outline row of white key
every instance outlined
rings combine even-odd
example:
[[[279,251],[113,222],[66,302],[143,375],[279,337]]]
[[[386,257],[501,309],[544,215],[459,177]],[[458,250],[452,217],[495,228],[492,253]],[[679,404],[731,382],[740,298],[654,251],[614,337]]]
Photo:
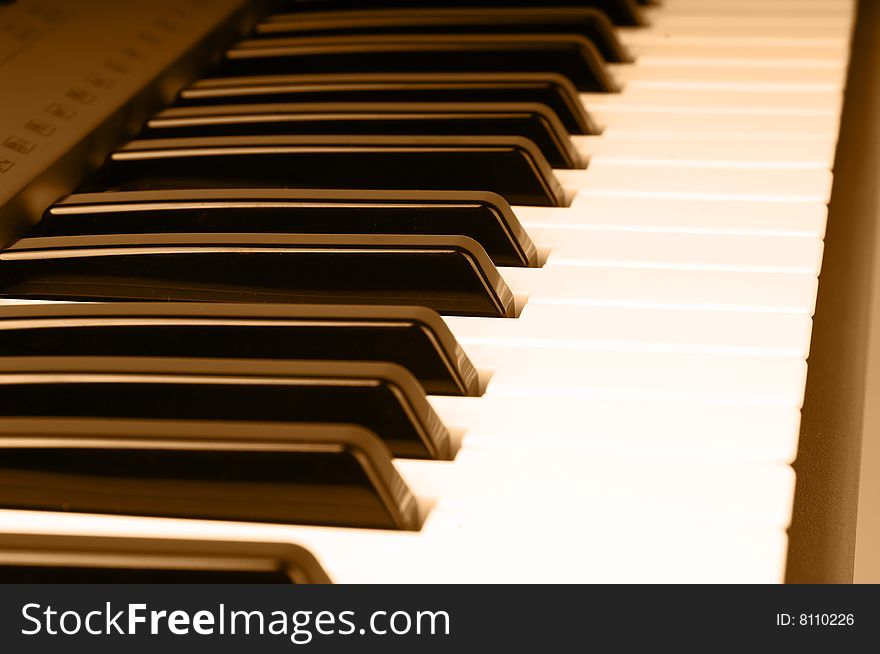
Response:
[[[494,374],[485,399],[514,388],[619,398],[662,397],[671,400],[801,403],[810,324],[808,318],[795,327],[786,312],[811,313],[821,256],[825,214],[820,208],[830,197],[829,154],[833,149],[839,110],[839,92],[813,92],[813,123],[792,123],[786,95],[777,91],[777,122],[789,126],[791,149],[781,142],[770,165],[756,165],[740,156],[725,160],[723,143],[708,141],[715,153],[716,168],[706,166],[705,155],[692,162],[676,158],[674,148],[645,158],[644,148],[655,144],[656,135],[640,136],[635,157],[620,152],[615,160],[592,157],[587,171],[557,171],[563,183],[579,192],[570,209],[519,211],[535,242],[549,251],[543,271],[503,271],[513,289],[530,297],[521,319],[497,328],[482,320],[449,319],[455,334],[477,361],[489,366]],[[648,194],[642,208],[649,213],[657,196],[681,202],[694,197],[708,214],[715,200],[724,202],[735,225],[745,201],[775,205],[770,211],[790,215],[789,203],[810,221],[805,234],[747,236],[690,234],[680,225],[640,234],[606,225],[606,230],[582,229],[579,201],[608,198],[608,203]],[[725,129],[740,134],[750,120],[769,133],[775,126],[766,124],[767,109],[748,111],[754,107],[707,107],[705,92],[691,90],[668,106],[657,102],[658,90],[633,94],[626,103],[627,88],[622,94],[603,96],[642,117],[650,128],[662,125],[660,148],[692,132],[694,114],[722,115]],[[741,346],[742,325],[725,328],[723,310],[780,311],[782,315],[764,316],[763,333],[779,336],[778,348],[758,348],[749,354],[777,354],[784,358],[771,364],[748,358],[717,357],[716,352],[731,353]],[[569,370],[580,370],[578,378],[559,385],[545,379],[552,375],[564,378],[547,349],[585,346],[614,351],[611,357],[566,353]],[[677,280],[658,272],[686,270],[791,274],[739,276],[750,304],[731,302],[733,276],[677,275]],[[555,303],[563,312],[581,304],[597,308],[591,316],[557,315],[541,316],[541,303]],[[606,152],[614,153],[622,123],[613,123],[602,136],[587,137],[595,150],[611,139]],[[799,155],[801,131],[820,135],[809,164],[804,166]],[[711,344],[694,339],[695,358],[669,353],[686,346],[687,337],[713,327]],[[668,324],[648,339],[626,327],[634,317],[651,326],[655,318]],[[791,428],[779,435],[789,448],[766,447],[768,452],[793,457]],[[529,222],[529,216],[550,216],[565,227],[546,227]],[[640,315],[607,308],[612,301],[616,306],[652,308]],[[571,326],[580,338],[558,333],[553,324]],[[640,349],[660,352],[631,358],[621,352]],[[703,320],[708,308],[717,322],[709,327]],[[763,139],[752,137],[752,151],[761,149]],[[789,166],[778,159],[780,153],[797,161]],[[761,320],[758,313],[745,313],[745,321]],[[553,372],[543,376],[533,370],[535,366]],[[518,365],[509,362],[513,352],[521,357]],[[728,71],[732,62],[716,59]],[[611,298],[601,292],[616,286]],[[587,268],[579,277],[575,265]],[[700,84],[700,73],[689,81]],[[739,203],[732,217],[731,202]],[[669,114],[685,120],[669,121]],[[831,62],[825,69],[841,68]],[[705,136],[698,141],[705,148]]]
[[[636,410],[646,402],[678,403],[691,410],[694,402],[716,403],[711,411],[691,420],[690,431],[702,434],[703,454],[715,447],[735,460],[776,455],[790,462],[796,453],[797,419],[776,420],[777,431],[756,446],[740,431],[713,439],[713,424],[725,417],[716,404],[729,402],[745,413],[774,404],[800,407],[805,380],[809,322],[783,326],[777,314],[769,316],[766,333],[780,336],[780,348],[761,351],[782,355],[777,358],[741,357],[661,351],[666,347],[682,346],[673,327],[688,324],[693,330],[705,333],[705,312],[692,306],[686,317],[678,311],[645,311],[648,315],[610,315],[606,321],[563,315],[530,318],[529,310],[541,313],[532,303],[510,328],[495,328],[487,321],[460,319],[448,321],[474,360],[490,364],[494,375],[484,396],[474,409],[478,412],[491,401],[496,405],[482,430],[472,427],[464,432],[463,449],[452,468],[485,447],[496,457],[512,448],[503,435],[514,432],[523,413],[519,398],[571,398],[577,405],[584,398],[619,401],[618,410]],[[645,157],[644,149],[610,160],[592,159],[586,172],[563,171],[560,176],[568,188],[574,186],[579,193],[609,196],[658,195],[662,197],[726,201],[774,201],[780,204],[824,205],[830,197],[830,153],[839,121],[840,97],[832,89],[814,98],[818,106],[806,111],[779,106],[759,111],[740,106],[707,109],[705,104],[638,107],[638,101],[599,118],[617,138],[629,128],[651,127],[663,124],[657,135],[685,133],[696,125],[696,131],[721,134],[785,133],[796,146],[789,148],[777,141],[776,156],[757,163],[743,157],[751,149],[742,147],[730,161],[717,154],[709,167],[704,156],[682,161],[680,149],[659,150],[668,157]],[[750,239],[727,235],[716,240],[692,234],[637,233],[559,228],[529,229],[536,243],[550,247],[546,267],[563,265],[566,285],[578,289],[569,300],[574,305],[590,295],[588,284],[571,283],[572,266],[582,265],[588,269],[604,266],[633,267],[646,277],[644,281],[630,278],[640,290],[670,289],[664,284],[649,283],[647,269],[716,269],[800,274],[810,287],[821,265],[821,223],[807,236],[784,235]],[[682,413],[669,412],[666,423],[645,423],[614,439],[590,437],[599,429],[569,429],[559,420],[548,420],[555,434],[553,445],[535,448],[535,436],[521,438],[526,452],[558,453],[559,440],[567,461],[574,456],[566,443],[595,444],[597,450],[647,453],[643,429],[660,437]],[[788,472],[775,488],[768,480],[761,482],[745,464],[738,470],[751,480],[766,505],[745,510],[754,519],[767,519],[769,506],[780,508],[781,523],[768,522],[766,526],[786,527],[793,496],[793,476]],[[705,489],[724,522],[731,519],[715,491],[722,487],[733,493],[732,505],[742,508],[748,495],[741,484],[715,478],[691,487]],[[838,62],[823,63],[785,61],[780,68],[833,71],[818,78],[840,84],[846,71]],[[641,318],[650,326],[654,315],[667,318],[667,328],[650,340],[622,329],[634,318]],[[748,74],[755,62],[740,67],[718,59],[725,80],[763,83],[774,77]],[[653,491],[628,478],[626,484],[639,488],[640,499],[623,511],[629,519],[640,520],[642,508],[649,514],[658,510],[649,500]],[[648,67],[628,78],[679,81],[680,69],[663,68],[643,59]],[[742,333],[734,325],[712,332],[717,348],[734,348]],[[798,135],[811,133],[820,137],[810,144],[813,156],[806,166],[798,155]],[[683,520],[698,523],[705,519],[692,501],[685,501]],[[655,445],[656,466],[671,473],[669,451]],[[710,66],[692,66],[697,72],[687,80],[699,86]],[[770,275],[752,276],[752,288],[763,287]],[[694,441],[669,443],[694,454]],[[584,474],[594,471],[581,457],[574,457]],[[609,504],[621,511],[621,494],[618,490]],[[603,461],[599,463],[619,476],[622,467]],[[441,413],[456,401],[444,398],[437,404]],[[661,349],[632,356],[629,348]],[[577,513],[588,524],[592,515],[585,507]],[[417,470],[426,464],[402,463],[404,470]],[[531,271],[504,273],[525,280]],[[751,152],[760,149],[761,139],[753,137]],[[591,137],[594,147],[601,147],[604,136]],[[558,463],[553,463],[551,475],[564,474]],[[542,322],[541,328],[524,328],[529,321]],[[564,222],[566,210],[558,210],[553,215]],[[587,341],[601,349],[586,353]],[[537,302],[547,301],[540,293],[529,297]],[[800,305],[808,316],[812,310],[809,302]],[[694,468],[689,466],[683,476],[690,481]],[[603,424],[599,415],[600,420],[585,419],[589,425]],[[548,343],[558,336],[565,345]],[[792,308],[784,299],[776,307]],[[410,476],[415,487],[421,475]],[[697,469],[705,472],[707,464],[708,458]],[[780,154],[794,160],[788,166]],[[757,314],[748,313],[745,320],[754,320]],[[525,421],[527,428],[536,426],[534,421]],[[551,325],[572,326],[567,331]],[[691,288],[700,275],[692,275]],[[814,217],[822,211],[804,212]],[[450,490],[438,494],[448,499]],[[603,416],[614,421],[618,414]]]

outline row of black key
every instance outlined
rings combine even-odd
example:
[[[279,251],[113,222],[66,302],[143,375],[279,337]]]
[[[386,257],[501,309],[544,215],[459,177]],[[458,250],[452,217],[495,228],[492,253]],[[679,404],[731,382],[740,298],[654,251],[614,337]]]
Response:
[[[113,302],[117,304],[37,305],[6,311],[0,362],[0,414],[0,448],[5,448],[3,477],[12,480],[2,503],[7,507],[417,530],[421,517],[415,501],[391,464],[390,456],[447,459],[455,454],[450,434],[428,404],[424,392],[479,395],[479,377],[435,312],[511,318],[516,315],[515,301],[495,265],[538,266],[536,249],[518,223],[509,204],[564,206],[567,200],[550,168],[584,166],[568,135],[596,133],[577,96],[578,91],[613,91],[603,63],[628,59],[607,23],[638,24],[637,12],[628,0],[596,0],[590,7],[507,11],[432,9],[301,13],[301,22],[280,14],[259,25],[253,38],[234,47],[211,76],[183,91],[177,105],[150,119],[139,139],[118,150],[87,186],[50,209],[31,237],[1,254],[0,295],[13,298]],[[346,3],[330,1],[322,9],[346,9]],[[96,500],[96,487],[114,491]]]
[[[598,131],[579,99],[577,89],[566,77],[553,73],[467,73],[383,73],[265,76],[202,79],[182,91],[176,103],[178,107],[192,107],[197,113],[215,105],[270,105],[281,104],[332,105],[343,109],[360,104],[420,103],[425,105],[498,103],[542,105],[554,113],[571,135],[593,134]]]
[[[271,37],[314,36],[337,36],[364,34],[441,34],[451,31],[461,34],[558,34],[578,36],[588,40],[607,62],[623,62],[629,59],[615,35],[612,24],[602,10],[595,7],[510,7],[501,12],[496,9],[483,7],[423,7],[414,8],[378,9],[277,14],[256,26],[256,35]]]
[[[584,163],[555,112],[540,104],[488,103],[381,103],[345,104],[278,103],[268,104],[171,108],[148,121],[145,136],[155,139],[210,136],[323,135],[368,136],[372,135],[405,136],[441,135],[458,136],[520,136],[533,142],[551,165],[556,168],[581,168]]]
[[[106,537],[48,534],[0,534],[0,579],[7,583],[256,583],[264,584],[328,583],[330,579],[312,553],[294,544],[205,540],[179,540],[150,537]],[[118,423],[117,430],[120,435],[127,436],[127,427]],[[0,423],[0,433],[8,433],[8,428]]]
[[[591,7],[602,11],[617,26],[638,26],[643,24],[638,8],[638,4],[651,4],[651,0],[551,0],[546,7]],[[474,7],[491,8],[532,7],[540,4],[532,0],[425,0],[419,3],[419,8],[470,8]],[[308,16],[305,12],[320,11],[335,11],[363,9],[365,4],[359,0],[283,0],[281,6]],[[411,0],[370,0],[368,6],[372,9],[397,9],[413,7]]]

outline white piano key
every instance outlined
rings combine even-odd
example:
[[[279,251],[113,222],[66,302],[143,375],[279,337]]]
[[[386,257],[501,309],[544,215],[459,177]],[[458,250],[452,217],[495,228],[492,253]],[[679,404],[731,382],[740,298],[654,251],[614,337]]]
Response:
[[[786,60],[847,62],[849,53],[845,41],[835,40],[824,42],[815,40],[789,41],[778,39],[742,38],[717,38],[713,40],[701,37],[692,38],[682,37],[664,40],[641,38],[636,34],[632,34],[632,38],[623,38],[622,40],[630,54],[637,59],[641,57],[657,57],[700,58],[704,60],[723,59],[762,60],[771,61],[777,59]]]
[[[760,15],[766,12],[788,12],[792,11],[805,14],[814,12],[827,13],[836,13],[842,15],[853,15],[856,5],[855,0],[712,0],[711,4],[703,0],[663,0],[659,7],[665,13],[670,14],[695,11],[704,12],[728,12],[732,11],[747,12],[752,15]]]
[[[796,457],[801,413],[796,407],[700,402],[691,398],[670,401],[656,398],[601,398],[579,397],[576,402],[567,397],[537,396],[507,396],[489,392],[481,397],[430,396],[430,402],[445,424],[457,434],[461,434],[461,450],[511,450],[567,452],[578,451],[625,456],[664,456],[685,459],[718,459],[730,462],[744,460],[791,463]]]
[[[535,582],[556,583],[647,582],[733,582],[776,583],[782,581],[787,542],[782,530],[693,527],[650,523],[642,525],[623,523],[601,524],[572,520],[566,526],[567,538],[545,530],[535,530],[522,523],[504,530],[483,531],[472,539],[450,519],[445,528],[430,528],[418,533],[198,521],[141,519],[124,517],[0,511],[0,527],[12,533],[47,533],[188,538],[289,542],[308,547],[336,583],[486,583]]]
[[[608,64],[613,74],[624,80],[635,80],[639,79],[656,80],[694,79],[688,74],[700,70],[707,70],[722,78],[730,80],[765,81],[778,78],[787,81],[845,82],[847,63],[844,59],[805,59],[797,57],[774,57],[763,59],[758,58],[724,57],[649,55],[642,55],[633,62]],[[760,76],[753,75],[755,70],[761,70]]]
[[[630,41],[629,35],[636,31],[641,32],[640,37],[646,39],[665,37],[670,40],[685,37],[698,37],[706,39],[725,39],[735,37],[752,39],[759,38],[813,40],[831,41],[837,43],[848,42],[850,36],[847,21],[838,19],[832,24],[825,24],[821,21],[807,22],[785,26],[774,24],[762,25],[758,23],[734,25],[720,19],[713,22],[706,18],[701,18],[698,24],[687,24],[683,20],[674,25],[672,20],[662,21],[666,24],[654,23],[642,28],[618,28],[624,44]]]
[[[634,64],[606,64],[612,78],[619,84],[624,85],[636,81],[705,83],[774,84],[780,89],[789,88],[795,90],[809,88],[828,90],[842,90],[846,79],[846,66],[833,64],[808,66],[786,65],[769,65],[762,61],[751,62],[720,60],[699,63],[698,59],[685,61],[679,60],[668,63],[661,59],[654,61],[648,58],[641,58]]]
[[[658,47],[662,53],[664,47],[670,46],[677,47],[687,46],[691,48],[687,53],[691,56],[699,56],[705,52],[710,57],[716,48],[727,48],[733,46],[741,46],[747,50],[751,48],[770,48],[785,52],[797,52],[805,47],[830,55],[822,58],[833,58],[842,54],[848,58],[850,49],[849,35],[815,36],[793,33],[786,34],[782,33],[772,34],[751,32],[739,30],[726,34],[708,32],[704,33],[698,32],[683,33],[677,29],[669,32],[648,27],[620,27],[616,29],[616,35],[623,46],[631,50],[646,47]]]
[[[648,268],[674,268],[678,269],[800,273],[818,275],[822,260],[823,242],[816,237],[694,234],[634,232],[547,227],[529,227],[529,233],[536,245],[551,248],[547,261],[548,265],[629,266]]]
[[[800,79],[800,75],[808,72],[812,80],[825,81],[837,79],[836,75],[846,75],[847,63],[846,59],[803,58],[787,56],[766,58],[757,57],[745,58],[737,55],[726,57],[701,57],[691,53],[685,56],[655,55],[643,55],[638,57],[634,63],[611,64],[618,70],[624,71],[624,76],[634,80],[640,78],[642,73],[650,80],[664,77],[656,74],[658,70],[713,70],[723,76],[730,71],[736,71],[735,75],[747,75],[746,71],[759,69],[768,75],[782,74],[787,79]],[[628,77],[628,71],[633,71],[634,77]]]
[[[743,313],[716,311],[689,311],[654,309],[574,306],[528,303],[516,320],[453,316],[444,316],[444,320],[460,343],[465,344],[556,348],[566,350],[594,349],[635,351],[646,350],[701,353],[721,353],[766,356],[792,356],[806,358],[809,350],[812,321],[808,315],[779,313]]]
[[[722,135],[751,137],[778,136],[793,137],[804,134],[809,138],[821,137],[834,138],[838,131],[839,115],[833,112],[802,110],[797,112],[789,111],[774,112],[762,110],[733,109],[696,107],[692,109],[684,107],[670,107],[608,106],[600,105],[586,107],[594,119],[607,130],[614,130],[619,133],[658,134],[689,134],[691,138],[706,135]],[[721,89],[730,88],[722,83],[714,82]]]
[[[575,197],[570,207],[555,208],[516,206],[514,210],[521,223],[529,229],[536,227],[587,227],[594,229],[660,231],[729,234],[795,235],[824,237],[828,209],[824,204],[811,202],[789,203],[758,201],[745,198],[724,201],[716,200],[680,198],[605,196],[584,193]]]
[[[804,29],[820,28],[833,35],[849,30],[852,24],[853,17],[849,12],[829,10],[797,11],[791,12],[780,9],[768,8],[758,13],[751,11],[713,8],[668,10],[660,8],[652,10],[646,10],[649,15],[650,27],[657,29],[682,27],[691,28],[700,27],[711,28],[749,28],[760,32],[764,31],[797,32]]]
[[[592,165],[604,163],[656,165],[672,164],[705,165],[740,165],[755,168],[773,167],[799,170],[806,169],[830,170],[834,161],[836,138],[828,136],[791,135],[741,135],[723,134],[697,136],[688,134],[630,134],[612,127],[600,135],[572,135],[572,142],[584,158]]]
[[[772,168],[755,168],[739,167],[721,162],[717,166],[699,165],[671,161],[660,165],[653,165],[611,161],[593,161],[587,169],[563,170],[554,171],[564,188],[600,193],[695,197],[693,196],[726,198],[744,196],[756,198],[827,203],[830,199],[832,176],[829,170]]]
[[[478,369],[492,370],[486,393],[514,396],[602,397],[637,398],[661,398],[677,401],[685,400],[769,405],[802,406],[807,364],[799,357],[756,357],[703,353],[638,351],[564,350],[551,348],[474,344],[462,346]]]
[[[794,112],[805,110],[817,110],[839,112],[843,96],[841,92],[823,91],[779,91],[768,89],[709,90],[701,88],[688,88],[675,90],[632,84],[618,93],[581,93],[580,98],[587,107],[640,107],[645,109],[667,107],[744,109],[763,110],[784,110]]]
[[[499,269],[512,291],[519,296],[528,296],[529,302],[589,306],[700,309],[794,313],[813,314],[818,280],[815,276],[789,273],[753,273],[718,271],[691,271],[658,269],[598,268],[555,265],[537,269],[503,267]]]
[[[623,509],[630,520],[638,521],[643,514],[684,524],[711,526],[754,526],[783,528],[789,525],[794,491],[794,473],[788,465],[768,463],[731,463],[719,461],[680,461],[671,458],[602,456],[570,453],[564,457],[537,452],[461,451],[452,463],[397,459],[394,465],[417,497],[437,498],[437,503],[463,521],[468,514],[477,518],[476,524],[489,529],[493,523],[514,521],[517,515],[534,523],[540,519],[554,526],[574,517],[589,523],[612,519]],[[513,515],[504,515],[507,506]]]

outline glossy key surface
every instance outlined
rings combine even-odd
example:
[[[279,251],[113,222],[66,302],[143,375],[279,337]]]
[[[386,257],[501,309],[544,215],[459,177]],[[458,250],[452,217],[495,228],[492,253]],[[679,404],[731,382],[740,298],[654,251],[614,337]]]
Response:
[[[558,168],[584,168],[584,163],[564,127],[552,110],[539,104],[487,103],[456,103],[440,104],[418,103],[339,103],[317,104],[288,103],[284,104],[252,104],[170,108],[151,118],[141,134],[142,138],[172,138],[210,136],[279,135],[391,135],[424,136],[434,135],[517,136],[530,140],[537,145],[551,166]]]
[[[629,0],[552,0],[547,6],[570,7],[592,7],[603,11],[617,26],[636,26],[642,23],[636,6]],[[278,5],[279,11],[295,11],[299,12],[362,9],[365,4],[358,0],[285,0]],[[511,7],[530,7],[539,4],[532,0],[430,0],[418,3],[420,7],[491,7],[500,13]],[[369,3],[370,8],[399,8],[412,6],[411,0],[377,0]]]
[[[277,233],[461,235],[471,237],[482,246],[496,265],[533,267],[537,265],[536,248],[504,198],[492,193],[468,191],[395,191],[295,189],[189,189],[71,194],[51,206],[31,232],[30,236],[56,236],[184,232],[189,233]]]
[[[0,356],[130,356],[310,360],[384,361],[399,364],[413,374],[428,393],[446,395],[479,395],[478,374],[443,320],[434,311],[421,307],[318,305],[286,305],[170,303],[113,303],[49,303],[5,307],[0,318]]]
[[[576,35],[544,34],[527,35],[507,34],[474,35],[464,34],[409,34],[403,35],[348,35],[337,37],[263,38],[245,41],[227,51],[225,60],[214,70],[213,75],[221,77],[249,75],[384,72],[549,72],[565,75],[581,92],[607,92],[616,89],[605,68],[605,62],[592,41]]]
[[[296,425],[144,421],[138,422],[55,420],[0,423],[0,507],[18,509],[306,524],[414,530],[419,522],[415,499],[391,464],[390,454],[372,431],[345,425]]]
[[[514,136],[310,136],[228,136],[138,140],[130,142],[113,153],[102,171],[97,174],[86,188],[130,190],[174,188],[215,188],[260,187],[344,189],[401,189],[490,191],[502,195],[509,203],[542,206],[563,206],[566,202],[565,194],[544,156],[532,141]]]
[[[163,358],[94,356],[90,357],[0,357],[0,415],[26,417],[84,417],[281,422],[293,425],[305,422],[333,422],[357,424],[376,433],[396,456],[449,459],[449,434],[428,403],[422,387],[404,368],[388,363],[327,361],[296,361],[188,358]]]
[[[625,51],[616,39],[612,24],[601,10],[591,7],[510,7],[500,11],[482,7],[370,9],[347,11],[274,14],[256,27],[255,34],[263,36],[307,36],[370,33],[368,34],[400,33],[404,34],[449,32],[486,34],[497,33],[553,33],[576,34],[591,40],[607,61],[622,62],[628,59]]]
[[[542,104],[553,110],[570,134],[593,134],[598,131],[586,112],[575,87],[564,76],[551,73],[463,73],[443,73],[377,73],[310,75],[289,75],[205,78],[182,90],[175,103],[180,106],[202,106],[214,104],[273,103],[336,103],[419,102],[434,104],[455,102],[528,103]]]
[[[482,248],[472,238],[452,236],[214,234],[126,234],[121,235],[26,238],[0,254],[0,297],[21,299],[99,301],[146,301],[422,305],[443,313],[481,316],[512,317],[516,314],[514,296]]]
[[[0,582],[9,583],[330,583],[326,573],[309,550],[296,544],[221,540],[171,539],[144,536],[108,537],[50,533],[0,533]],[[8,433],[12,421],[4,421],[0,428]],[[21,421],[15,421],[20,429],[24,426]]]

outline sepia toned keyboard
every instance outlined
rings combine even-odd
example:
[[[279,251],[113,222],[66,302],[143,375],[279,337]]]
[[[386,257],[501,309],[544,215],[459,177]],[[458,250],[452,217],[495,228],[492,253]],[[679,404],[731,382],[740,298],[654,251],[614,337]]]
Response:
[[[0,8],[0,84],[0,238],[0,578],[15,580],[192,580],[362,582],[778,582],[785,579],[801,415],[856,5],[852,0],[630,0],[397,2],[189,0],[143,2],[20,0]]]

